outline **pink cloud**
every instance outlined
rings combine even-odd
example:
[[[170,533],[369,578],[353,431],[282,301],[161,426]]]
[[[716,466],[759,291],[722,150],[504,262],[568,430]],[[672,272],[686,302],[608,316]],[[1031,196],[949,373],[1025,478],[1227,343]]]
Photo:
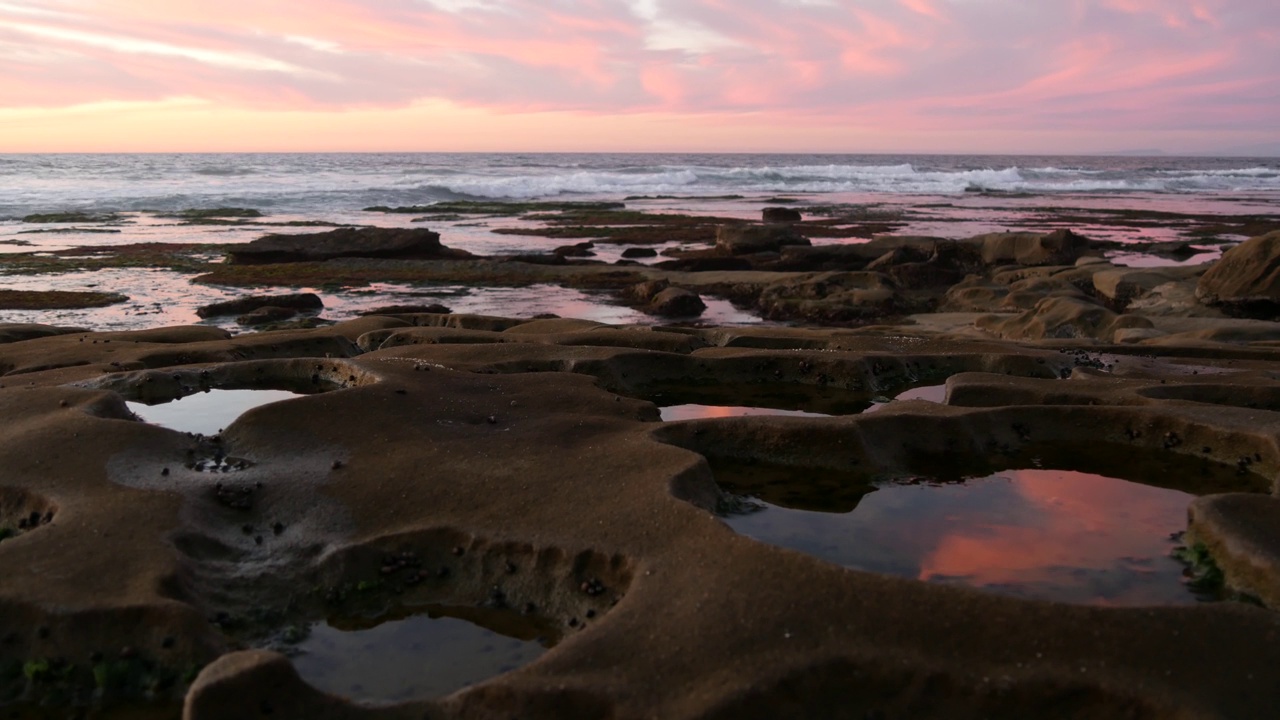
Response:
[[[872,118],[901,130],[1018,128],[1030,131],[1091,127],[1114,132],[1139,132],[1146,128],[1271,132],[1280,125],[1280,100],[1265,88],[1280,86],[1280,14],[1272,0],[1088,0],[1046,4],[1004,0],[977,3],[907,0],[799,4],[782,0],[656,0],[652,13],[607,0],[497,0],[448,8],[422,0],[316,0],[303,11],[283,0],[124,0],[95,4],[24,0],[22,12],[0,1],[0,107],[69,106],[98,101],[195,97],[235,109],[336,111],[357,108],[401,108],[432,99],[497,112],[560,110],[599,115],[661,111],[702,115],[750,111],[783,117]]]

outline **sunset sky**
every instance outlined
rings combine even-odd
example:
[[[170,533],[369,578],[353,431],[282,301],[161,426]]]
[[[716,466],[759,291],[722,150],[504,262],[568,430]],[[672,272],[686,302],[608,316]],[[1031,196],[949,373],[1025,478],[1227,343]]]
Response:
[[[319,0],[0,0],[0,152],[87,151],[550,151],[1107,152],[1158,149],[1168,152],[1210,152],[1280,143],[1280,2],[1272,0]]]

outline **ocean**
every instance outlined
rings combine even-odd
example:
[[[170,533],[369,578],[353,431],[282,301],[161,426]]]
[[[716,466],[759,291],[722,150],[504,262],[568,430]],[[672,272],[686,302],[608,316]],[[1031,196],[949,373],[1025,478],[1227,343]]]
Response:
[[[130,296],[129,304],[98,309],[55,311],[0,311],[0,322],[43,322],[112,330],[198,322],[194,308],[245,291],[190,283],[191,275],[165,270],[120,268],[90,272],[16,273],[4,256],[143,243],[240,243],[270,232],[316,232],[317,228],[285,228],[278,224],[301,221],[409,227],[413,217],[365,212],[369,206],[425,205],[449,200],[609,200],[649,212],[675,212],[758,219],[764,204],[863,207],[869,216],[894,218],[901,233],[959,237],[990,231],[1051,229],[1066,224],[1088,236],[1133,246],[1112,260],[1130,265],[1169,262],[1143,255],[1144,244],[1192,239],[1181,216],[1280,216],[1280,158],[1014,156],[703,154],[511,154],[384,153],[376,154],[58,154],[0,155],[0,287],[19,289],[112,289]],[[341,319],[378,305],[438,298],[458,311],[521,315],[544,311],[611,322],[651,322],[655,320],[602,296],[558,288],[491,288],[378,285],[351,290],[318,289],[327,304],[326,317]],[[465,218],[429,222],[447,245],[487,256],[546,251],[563,242],[491,231],[524,223],[513,218]],[[176,211],[217,207],[252,208],[263,212],[262,222],[227,226],[186,224],[163,216]],[[116,215],[102,222],[34,224],[22,220],[28,215],[61,212]],[[720,302],[703,319],[731,324],[761,322],[749,313]],[[1181,263],[1215,258],[1213,247]],[[612,262],[621,247],[602,251],[601,259]],[[857,239],[821,239],[814,242],[853,242]]]
[[[239,206],[292,214],[345,212],[373,205],[407,205],[462,199],[620,198],[639,195],[812,194],[919,196],[991,191],[1059,196],[1084,193],[1193,196],[1280,194],[1280,158],[864,155],[638,154],[402,154],[62,154],[0,155],[0,219],[15,219],[31,213],[63,210],[114,211],[176,210],[193,207]]]

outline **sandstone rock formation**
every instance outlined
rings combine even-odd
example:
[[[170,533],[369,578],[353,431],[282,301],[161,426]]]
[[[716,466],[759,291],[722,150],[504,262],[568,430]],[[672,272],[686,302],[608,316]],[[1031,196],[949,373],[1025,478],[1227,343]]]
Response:
[[[252,716],[364,718],[585,717],[704,719],[750,717],[1266,717],[1280,702],[1280,634],[1271,609],[1230,602],[1143,608],[1091,607],[1025,600],[952,585],[854,571],[738,535],[715,516],[728,500],[708,460],[776,464],[807,478],[920,474],[933,462],[986,473],[1029,463],[1143,477],[1157,460],[1189,469],[1154,480],[1196,494],[1191,533],[1219,563],[1226,583],[1276,603],[1275,475],[1280,467],[1280,397],[1274,344],[1215,344],[1092,353],[1093,339],[1057,338],[1052,346],[920,335],[912,324],[871,329],[611,327],[592,322],[427,314],[365,318],[321,330],[228,336],[209,327],[47,335],[0,343],[0,524],[16,531],[0,542],[0,702],[6,710],[87,712],[105,702],[150,699],[155,710],[196,720]],[[534,621],[558,640],[539,660],[447,695],[373,707],[319,692],[305,683],[284,653],[286,629],[337,616],[368,623],[444,607],[518,627]],[[755,389],[799,393],[821,410],[920,382],[948,384],[946,403],[899,402],[868,416],[719,418],[661,424],[647,396]],[[158,401],[208,388],[292,388],[304,396],[252,409],[214,438],[198,438],[135,420],[123,400]],[[826,295],[889,283],[869,275],[827,278]],[[1071,298],[1053,298],[1070,318],[1087,311]],[[231,457],[230,471],[207,472],[203,460]]]
[[[1232,315],[1273,319],[1280,315],[1280,230],[1268,234],[1252,238],[1226,252],[1200,279],[1196,293],[1203,303],[1219,307]]]

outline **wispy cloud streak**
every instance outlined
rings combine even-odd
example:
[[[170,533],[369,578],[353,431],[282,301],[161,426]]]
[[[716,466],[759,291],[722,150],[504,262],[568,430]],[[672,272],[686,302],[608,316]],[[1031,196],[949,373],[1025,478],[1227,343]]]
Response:
[[[859,124],[922,132],[984,129],[1140,131],[1147,128],[1265,132],[1280,126],[1280,36],[1280,7],[1272,0],[1068,0],[1043,4],[1014,0],[375,0],[315,0],[303,6],[287,0],[0,0],[0,108],[78,107],[93,103],[162,101],[181,96],[236,110],[318,112],[405,108],[431,100],[498,113],[565,111],[599,116],[656,112],[704,117],[768,114],[781,118],[857,118]]]

